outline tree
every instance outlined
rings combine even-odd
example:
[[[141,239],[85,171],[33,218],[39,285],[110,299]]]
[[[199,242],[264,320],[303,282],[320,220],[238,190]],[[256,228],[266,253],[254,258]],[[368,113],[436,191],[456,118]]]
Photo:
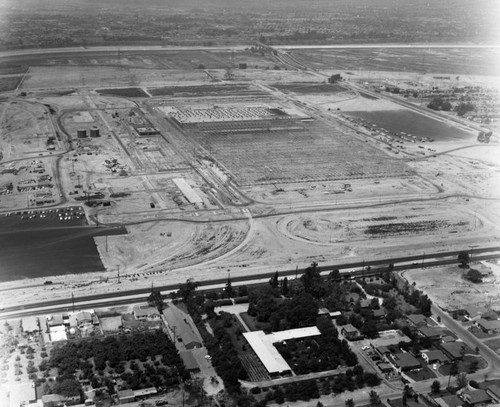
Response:
[[[191,299],[194,293],[199,285],[200,284],[196,282],[191,278],[187,280],[185,284],[181,284],[179,285],[179,289],[177,293],[185,302],[189,302]]]
[[[458,366],[456,361],[453,361],[450,366],[448,384],[447,386],[449,389],[450,385],[451,377],[457,375],[459,371]]]
[[[465,387],[468,383],[468,379],[466,373],[462,372],[457,375],[455,380],[456,382],[457,387],[461,388],[460,389]]]
[[[479,366],[479,361],[476,359],[475,359],[469,364],[468,371],[470,373],[475,373],[477,370]]]
[[[275,390],[274,395],[274,399],[277,404],[281,404],[285,402],[283,390],[279,387]]]
[[[355,405],[354,401],[352,400],[354,399],[346,399],[345,402],[345,406],[348,407],[354,407]]]
[[[374,310],[376,310],[380,309],[380,306],[379,301],[377,297],[374,297],[370,302],[370,308]]]
[[[39,365],[39,369],[40,371],[44,371],[48,369],[48,363],[47,359],[42,359],[42,360]]]
[[[458,364],[455,360],[450,366],[450,375],[454,376],[458,374],[459,372]]]
[[[230,276],[228,276],[228,277],[225,288],[225,296],[229,298],[232,298],[234,295],[234,290],[233,290],[230,278]]]
[[[462,268],[463,266],[464,268],[468,266],[470,260],[470,256],[468,251],[460,251],[458,255],[458,260],[461,264]]]
[[[447,101],[443,101],[443,103],[441,105],[441,110],[446,111],[450,111],[452,107],[451,103]]]
[[[276,288],[278,288],[279,282],[278,276],[278,272],[277,270],[272,278],[271,277],[269,284],[270,282],[271,287]]]
[[[331,281],[340,281],[341,279],[340,271],[339,269],[335,269],[330,273],[329,277]]]
[[[283,295],[285,296],[287,295],[289,291],[288,286],[288,279],[289,278],[285,277],[284,278],[282,281],[282,285],[281,290]]]
[[[468,272],[465,274],[465,278],[472,282],[473,283],[477,284],[482,282],[482,277],[481,273],[477,270],[472,268],[470,268]]]
[[[320,271],[317,263],[313,262],[310,266],[306,268],[304,273],[300,279],[304,287],[304,291],[312,295],[316,298],[320,298],[324,295],[326,291],[326,287],[321,278]]]
[[[431,100],[431,102],[426,106],[429,108],[435,110],[440,110],[441,107],[443,103],[443,99],[439,97],[436,97]]]
[[[371,390],[369,394],[370,405],[373,406],[377,406],[381,404],[381,400],[377,392],[373,390]]]
[[[437,394],[440,392],[440,382],[438,380],[434,380],[431,385],[431,389],[432,393]]]
[[[475,110],[476,108],[474,104],[469,102],[464,102],[466,103],[460,103],[460,104],[456,106],[455,110],[457,111],[458,116],[462,116],[467,112]]]
[[[147,300],[149,306],[154,307],[155,307],[161,312],[164,308],[165,307],[164,298],[160,291],[160,290],[152,288],[151,294],[149,296]]]
[[[81,385],[77,380],[70,378],[65,378],[60,381],[57,381],[52,389],[54,393],[69,397],[76,396],[80,395],[81,389]]]

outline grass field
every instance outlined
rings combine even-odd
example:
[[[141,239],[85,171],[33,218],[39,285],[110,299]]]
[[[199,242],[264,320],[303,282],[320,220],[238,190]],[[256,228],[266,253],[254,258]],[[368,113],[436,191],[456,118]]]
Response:
[[[134,88],[119,88],[101,89],[95,90],[101,95],[107,95],[114,96],[129,97],[134,98],[149,97],[141,88],[137,88],[133,87]]]
[[[0,78],[0,92],[10,91],[15,90],[18,85],[22,79],[22,75],[18,75],[20,76],[8,77]]]
[[[154,96],[211,96],[253,94],[259,95],[263,93],[246,85],[240,85],[232,84],[230,85],[210,85],[188,86],[170,86],[147,89]]]
[[[288,91],[300,94],[332,93],[344,92],[348,90],[340,85],[325,83],[295,83],[293,84],[273,84],[272,86],[280,90]]]

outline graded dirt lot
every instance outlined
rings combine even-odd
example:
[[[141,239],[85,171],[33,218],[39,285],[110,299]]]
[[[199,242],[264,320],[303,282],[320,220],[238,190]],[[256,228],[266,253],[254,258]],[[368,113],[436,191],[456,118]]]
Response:
[[[483,283],[475,284],[465,279],[464,274],[469,270],[458,267],[459,265],[454,266],[436,267],[403,272],[405,276],[411,284],[415,281],[417,287],[426,292],[429,297],[434,302],[443,308],[450,311],[463,309],[472,304],[477,306],[490,307],[496,310],[500,310],[500,292],[498,288],[498,284],[500,277],[500,266],[495,262],[482,262],[483,267],[490,270],[490,274],[484,278]],[[480,265],[473,262],[469,265],[474,269]]]
[[[40,288],[44,278],[28,278],[22,287],[14,282],[0,283],[3,306],[65,297],[70,289],[75,296],[117,290],[117,270],[121,275],[120,290],[181,282],[191,277],[200,280],[236,275],[291,269],[316,261],[321,263],[375,259],[498,244],[500,173],[498,136],[494,133],[489,144],[477,142],[477,124],[459,120],[452,113],[427,111],[417,99],[410,104],[402,97],[374,93],[378,83],[407,84],[421,90],[434,84],[436,74],[402,72],[406,62],[369,63],[375,51],[365,49],[366,66],[373,71],[337,70],[331,59],[349,58],[345,52],[315,60],[318,50],[293,52],[312,57],[315,70],[288,70],[269,53],[202,51],[102,55],[90,52],[32,62],[16,94],[6,92],[0,106],[1,148],[0,171],[0,214],[74,205],[83,207],[89,225],[123,226],[128,234],[95,237],[96,246],[106,271],[97,273],[90,267],[73,274],[51,277],[55,286]],[[460,74],[460,82],[499,89],[497,78]],[[428,66],[439,66],[442,50],[432,60],[432,52],[425,53]],[[407,116],[417,121],[423,133],[409,132]],[[340,73],[345,80],[334,85],[326,81],[333,73]],[[409,49],[403,58],[413,63],[422,57]],[[17,190],[29,178],[31,190]],[[248,62],[248,69],[238,69],[239,63]],[[394,49],[383,57],[391,60]],[[479,50],[477,61],[486,56]],[[368,112],[375,117],[358,115]]]

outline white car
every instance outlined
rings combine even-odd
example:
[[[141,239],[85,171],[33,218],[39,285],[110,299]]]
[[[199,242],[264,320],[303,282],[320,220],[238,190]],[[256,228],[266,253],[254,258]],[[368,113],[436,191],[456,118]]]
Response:
[[[432,367],[434,369],[432,370],[437,370],[437,365],[435,362]]]
[[[360,349],[364,351],[365,351],[371,348],[369,347],[371,346],[364,346]]]
[[[211,356],[207,354],[208,355],[203,356],[206,358],[204,359],[210,360],[211,358]]]

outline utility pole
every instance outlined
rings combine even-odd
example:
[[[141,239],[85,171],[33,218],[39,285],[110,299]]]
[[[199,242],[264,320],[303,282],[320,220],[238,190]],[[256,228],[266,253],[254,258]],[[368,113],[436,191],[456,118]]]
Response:
[[[118,284],[119,284],[121,283],[120,278],[120,267],[118,264],[118,270],[117,268],[118,276]]]
[[[74,314],[75,311],[74,299],[74,295],[73,293],[71,294],[72,298],[72,308]]]

